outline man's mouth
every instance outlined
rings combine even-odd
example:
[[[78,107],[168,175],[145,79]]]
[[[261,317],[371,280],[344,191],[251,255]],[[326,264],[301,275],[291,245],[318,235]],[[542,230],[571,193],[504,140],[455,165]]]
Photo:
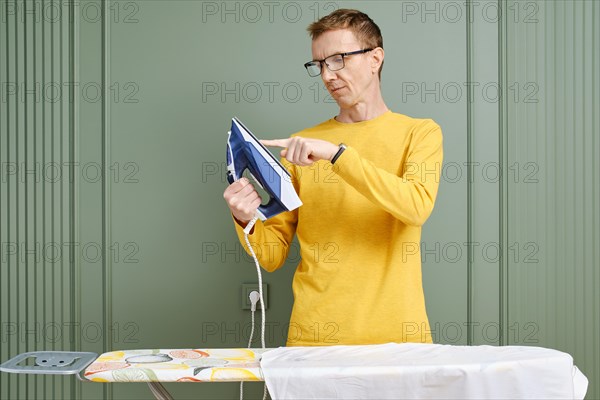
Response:
[[[335,87],[337,88],[330,87],[330,93],[332,94],[338,91],[344,87]]]

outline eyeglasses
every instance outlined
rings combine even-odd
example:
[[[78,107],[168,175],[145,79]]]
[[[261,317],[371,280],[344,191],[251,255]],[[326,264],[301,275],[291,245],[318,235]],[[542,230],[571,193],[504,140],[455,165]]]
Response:
[[[371,48],[367,49],[354,51],[336,54],[330,56],[322,60],[313,60],[306,63],[304,65],[310,77],[315,77],[321,74],[322,70],[322,65],[325,64],[330,71],[337,71],[343,69],[345,66],[344,59],[346,56],[366,53],[374,49]]]

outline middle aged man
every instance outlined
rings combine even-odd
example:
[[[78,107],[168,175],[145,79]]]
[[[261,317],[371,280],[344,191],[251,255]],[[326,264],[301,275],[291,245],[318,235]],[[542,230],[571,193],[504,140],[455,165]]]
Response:
[[[264,269],[270,272],[283,266],[295,233],[299,239],[301,260],[293,278],[294,303],[286,345],[373,344],[391,342],[432,342],[424,299],[419,246],[422,226],[432,212],[437,193],[443,155],[441,129],[433,120],[413,118],[390,111],[383,100],[380,87],[380,74],[384,59],[383,40],[378,26],[365,14],[357,10],[339,9],[310,25],[308,30],[312,38],[312,61],[304,64],[310,76],[319,76],[339,107],[338,115],[318,125],[301,131],[287,139],[263,141],[264,145],[284,147],[281,154],[292,176],[294,185],[303,203],[299,209],[281,214],[253,227],[249,240],[260,247],[259,260]],[[261,200],[255,189],[245,178],[225,189],[224,197],[232,213],[237,233],[244,247],[243,228],[253,218]]]

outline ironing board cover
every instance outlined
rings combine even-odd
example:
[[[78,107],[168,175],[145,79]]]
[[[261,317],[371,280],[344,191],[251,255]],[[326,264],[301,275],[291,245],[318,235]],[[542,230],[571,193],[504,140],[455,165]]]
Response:
[[[264,380],[259,364],[263,352],[271,349],[254,349],[233,348],[229,349],[160,349],[115,351],[102,354],[85,370],[84,377],[90,381],[99,382],[217,382],[240,381],[260,381]]]

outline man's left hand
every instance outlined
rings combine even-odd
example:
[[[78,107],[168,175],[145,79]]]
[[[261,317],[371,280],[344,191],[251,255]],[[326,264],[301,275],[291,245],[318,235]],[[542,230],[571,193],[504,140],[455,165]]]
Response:
[[[317,139],[305,138],[296,136],[291,138],[270,140],[263,140],[259,141],[265,146],[280,147],[285,148],[280,152],[281,157],[285,157],[291,163],[301,166],[308,166],[319,160],[326,160],[330,161],[340,148],[333,143]]]

